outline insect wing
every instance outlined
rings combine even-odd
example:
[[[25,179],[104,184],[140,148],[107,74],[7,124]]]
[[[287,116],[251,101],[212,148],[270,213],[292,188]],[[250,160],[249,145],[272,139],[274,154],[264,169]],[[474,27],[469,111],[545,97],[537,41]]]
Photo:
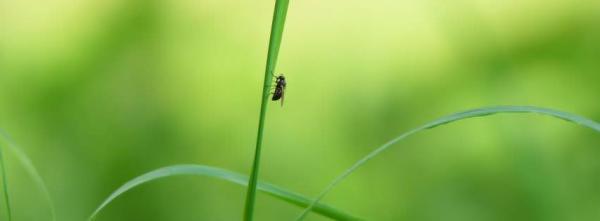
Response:
[[[285,86],[283,86],[283,88],[281,90],[281,106],[283,106],[285,94]]]

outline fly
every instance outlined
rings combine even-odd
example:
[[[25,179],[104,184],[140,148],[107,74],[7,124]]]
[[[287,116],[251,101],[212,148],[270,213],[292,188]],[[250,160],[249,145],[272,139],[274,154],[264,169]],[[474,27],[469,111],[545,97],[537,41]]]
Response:
[[[276,77],[275,84],[275,91],[273,92],[272,101],[282,100],[281,101],[281,106],[283,106],[284,97],[286,85],[286,81],[284,76],[282,75],[284,74],[280,74],[280,75]]]

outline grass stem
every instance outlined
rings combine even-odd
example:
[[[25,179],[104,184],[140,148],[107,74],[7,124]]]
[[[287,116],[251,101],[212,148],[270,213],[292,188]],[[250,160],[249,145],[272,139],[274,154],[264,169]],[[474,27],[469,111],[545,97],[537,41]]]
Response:
[[[272,23],[267,57],[265,74],[262,91],[262,99],[259,119],[258,132],[255,151],[254,159],[253,163],[247,191],[244,215],[244,221],[252,221],[254,213],[258,179],[262,146],[266,115],[272,81],[276,64],[282,37],[289,0],[276,0]]]
[[[11,208],[10,203],[8,187],[6,171],[4,160],[2,147],[0,147],[0,165],[2,176],[1,175],[3,190],[3,195],[4,201],[6,205],[7,220],[10,221],[12,220]]]

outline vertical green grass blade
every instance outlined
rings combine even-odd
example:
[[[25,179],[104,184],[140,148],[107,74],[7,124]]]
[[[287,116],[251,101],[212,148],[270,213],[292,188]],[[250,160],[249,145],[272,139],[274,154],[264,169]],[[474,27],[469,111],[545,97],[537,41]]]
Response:
[[[6,147],[14,153],[18,160],[32,178],[35,183],[42,192],[48,205],[48,208],[50,212],[51,220],[56,220],[56,215],[54,205],[50,194],[45,183],[35,167],[32,162],[23,150],[15,144],[15,143],[4,131],[0,130],[0,139],[4,140],[7,144]]]
[[[590,128],[600,133],[600,123],[594,121],[577,115],[560,111],[545,108],[526,106],[497,106],[470,110],[449,115],[430,122],[402,134],[384,144],[365,156],[359,160],[331,182],[315,199],[302,213],[296,220],[299,221],[304,219],[313,208],[313,206],[317,203],[336,186],[348,176],[371,159],[380,154],[400,141],[416,133],[442,125],[465,119],[476,117],[480,117],[494,114],[505,113],[535,113],[549,116],[564,120],[586,127]]]
[[[259,119],[258,132],[253,163],[249,183],[247,190],[244,214],[244,221],[252,221],[253,219],[256,197],[256,190],[260,164],[260,160],[265,122],[267,107],[268,106],[270,90],[278,56],[280,46],[282,38],[289,1],[287,0],[276,0],[270,35],[268,50],[265,73],[262,91],[262,98]]]
[[[11,208],[10,203],[9,195],[7,178],[6,173],[6,171],[3,154],[3,149],[0,145],[0,164],[2,176],[3,195],[5,207],[6,207],[7,220],[10,221],[12,220]]]

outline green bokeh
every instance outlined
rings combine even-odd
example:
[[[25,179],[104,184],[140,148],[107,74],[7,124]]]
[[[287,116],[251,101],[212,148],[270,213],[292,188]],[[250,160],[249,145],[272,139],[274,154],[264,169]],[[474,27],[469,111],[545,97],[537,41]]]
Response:
[[[183,163],[207,164],[249,174],[254,146],[273,1],[108,0],[104,1],[46,0],[0,0],[0,125],[28,153],[48,185],[55,202],[59,221],[83,221],[111,192],[127,180],[158,167]],[[288,82],[285,107],[270,105],[260,178],[313,197],[333,178],[365,154],[400,133],[442,115],[476,107],[495,105],[534,105],[569,111],[600,121],[600,2],[591,0],[510,1],[465,0],[291,1],[277,71],[286,75]],[[409,138],[356,172],[324,201],[371,220],[451,221],[480,220],[564,220],[585,221],[600,220],[600,136],[595,131],[536,115],[500,115],[452,124]],[[150,183],[123,196],[103,211],[98,220],[241,220],[245,189],[222,181],[190,177],[179,177]],[[49,220],[42,196],[12,154],[7,155],[15,220]],[[259,195],[256,220],[291,220],[302,210],[264,195]],[[308,220],[325,220],[312,215]]]

